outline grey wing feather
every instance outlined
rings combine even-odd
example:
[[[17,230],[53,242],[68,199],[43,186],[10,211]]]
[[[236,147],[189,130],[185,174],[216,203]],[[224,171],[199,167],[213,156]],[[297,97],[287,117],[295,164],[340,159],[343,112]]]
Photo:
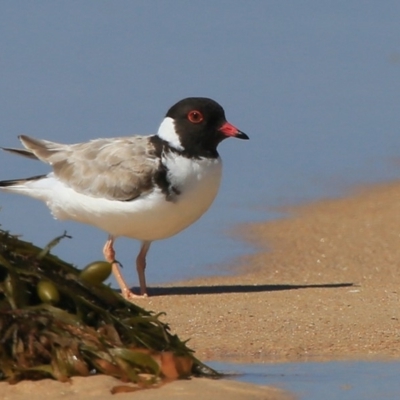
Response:
[[[114,200],[126,201],[131,200],[152,189],[154,173],[158,170],[159,162],[154,149],[147,137],[141,136],[107,139],[99,139],[84,143],[68,145],[36,139],[21,135],[20,140],[30,153],[52,166],[56,177],[78,192],[94,197],[101,197]]]
[[[31,151],[22,149],[11,148],[7,148],[1,147],[2,150],[15,154],[23,156],[29,158],[33,159],[38,160],[38,159]]]

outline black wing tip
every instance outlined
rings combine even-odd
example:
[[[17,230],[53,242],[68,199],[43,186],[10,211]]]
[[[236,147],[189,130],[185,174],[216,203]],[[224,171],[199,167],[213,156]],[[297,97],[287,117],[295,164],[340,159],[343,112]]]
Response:
[[[3,180],[5,181],[0,181],[0,187],[6,187],[13,186],[18,183],[22,181],[20,180]]]
[[[28,177],[30,178],[18,179],[6,180],[0,181],[0,187],[8,187],[18,185],[25,182],[30,181],[38,180],[43,178],[47,176],[45,175],[36,175],[38,176]]]

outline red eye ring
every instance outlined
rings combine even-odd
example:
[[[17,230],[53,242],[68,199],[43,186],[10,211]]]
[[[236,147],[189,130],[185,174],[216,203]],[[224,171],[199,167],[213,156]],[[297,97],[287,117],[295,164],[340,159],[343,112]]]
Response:
[[[197,124],[203,121],[204,119],[203,114],[199,111],[195,110],[191,110],[187,115],[188,120],[193,123],[196,124]]]

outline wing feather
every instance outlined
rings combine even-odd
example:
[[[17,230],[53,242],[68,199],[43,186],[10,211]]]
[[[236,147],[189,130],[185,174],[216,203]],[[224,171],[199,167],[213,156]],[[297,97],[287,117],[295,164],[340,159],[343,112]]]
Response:
[[[153,146],[148,136],[138,136],[107,139],[97,139],[89,142],[70,145],[61,144],[32,138],[25,136],[20,136],[21,141],[26,148],[42,161],[50,164],[53,168],[55,176],[76,191],[94,197],[103,197],[108,199],[124,201],[131,200],[152,189],[154,175],[159,167],[159,159]]]

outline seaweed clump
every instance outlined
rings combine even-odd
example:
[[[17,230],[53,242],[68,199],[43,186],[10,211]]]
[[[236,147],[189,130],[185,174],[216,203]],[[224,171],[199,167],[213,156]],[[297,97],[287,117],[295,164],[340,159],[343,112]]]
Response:
[[[13,383],[26,379],[53,378],[64,382],[73,376],[85,376],[95,374],[107,374],[126,382],[133,382],[142,387],[154,386],[167,379],[175,379],[195,375],[217,377],[217,373],[194,357],[192,350],[175,335],[171,334],[168,324],[159,321],[160,314],[155,314],[127,301],[111,288],[101,283],[80,279],[81,270],[49,253],[51,248],[67,235],[63,235],[55,239],[42,249],[0,229],[0,379]]]

